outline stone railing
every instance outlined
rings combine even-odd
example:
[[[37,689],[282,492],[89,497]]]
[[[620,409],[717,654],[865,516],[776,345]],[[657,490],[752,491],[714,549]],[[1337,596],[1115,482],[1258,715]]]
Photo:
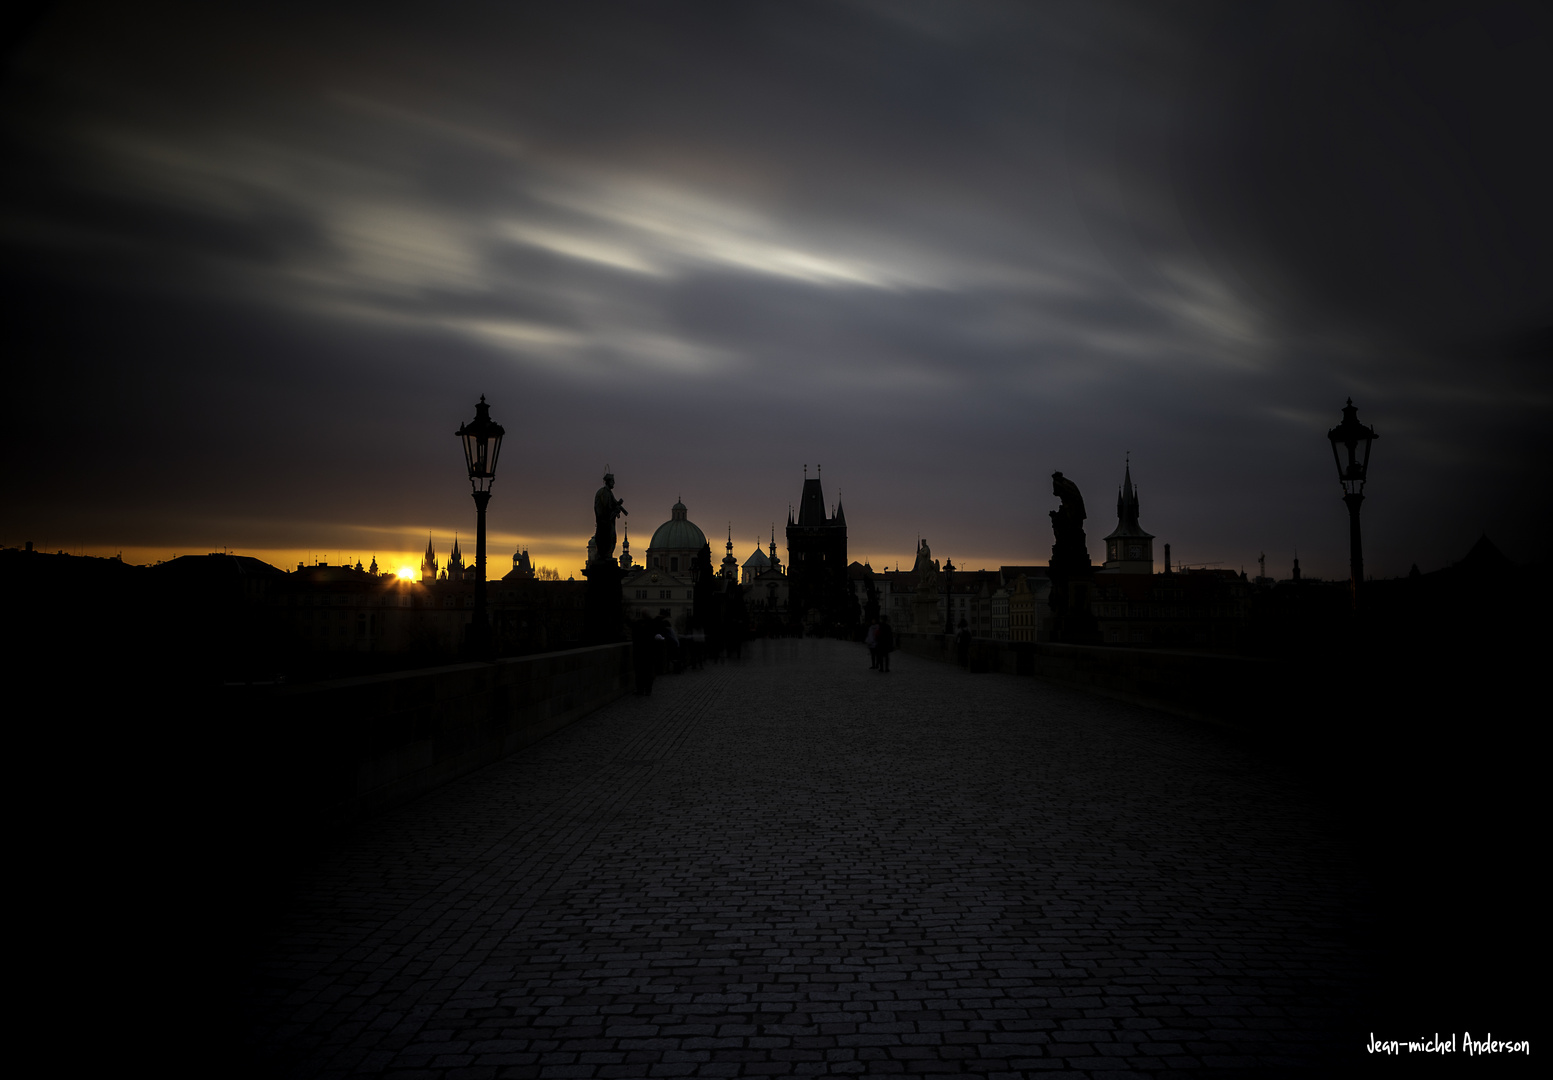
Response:
[[[1300,710],[1292,687],[1276,693],[1285,668],[1271,660],[1173,650],[1002,641],[977,638],[972,640],[966,665],[970,671],[1028,675],[1198,720],[1249,730],[1282,722]],[[898,648],[913,655],[958,664],[954,638],[948,634],[897,633]]]
[[[226,718],[246,728],[238,738],[252,812],[283,820],[339,820],[359,817],[404,802],[529,745],[626,693],[632,686],[631,645],[622,643],[500,660],[493,663],[472,663],[263,691],[236,689],[228,696]]]

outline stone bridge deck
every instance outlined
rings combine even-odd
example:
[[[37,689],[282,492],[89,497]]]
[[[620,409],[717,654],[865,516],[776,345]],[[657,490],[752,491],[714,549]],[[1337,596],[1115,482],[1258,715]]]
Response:
[[[448,1077],[613,1077],[874,1074],[1019,1076],[1060,1069],[1109,1075],[1228,1065],[1258,1071],[1362,1053],[1373,899],[1332,813],[1315,796],[1214,732],[1160,714],[1015,677],[977,674],[898,654],[891,674],[871,672],[861,646],[825,641],[756,642],[741,661],[658,681],[652,696],[622,699],[535,746],[334,841],[274,918],[249,989],[250,1057],[266,1074],[317,1077],[364,1073]]]

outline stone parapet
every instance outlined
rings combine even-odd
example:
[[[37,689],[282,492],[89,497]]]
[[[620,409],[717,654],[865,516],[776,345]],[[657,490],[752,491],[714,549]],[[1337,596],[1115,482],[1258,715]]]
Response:
[[[480,663],[469,663],[267,691],[235,690],[226,714],[248,730],[238,739],[247,751],[250,797],[265,803],[275,818],[341,820],[364,816],[407,801],[528,746],[627,692],[632,686],[631,644],[617,643]]]
[[[1301,711],[1300,696],[1288,685],[1286,667],[1273,660],[1170,650],[1045,643],[1013,642],[977,638],[969,651],[969,671],[1032,676],[1196,720],[1265,733],[1269,727],[1287,722]],[[953,663],[957,661],[952,635],[908,633],[897,634],[897,647],[913,655]],[[1274,693],[1281,684],[1287,692]]]

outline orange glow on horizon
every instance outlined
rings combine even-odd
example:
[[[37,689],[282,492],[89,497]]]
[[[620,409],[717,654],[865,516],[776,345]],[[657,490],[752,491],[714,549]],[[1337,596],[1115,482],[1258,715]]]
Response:
[[[396,575],[401,581],[413,581],[416,576],[415,571],[409,567],[402,567],[397,570]]]

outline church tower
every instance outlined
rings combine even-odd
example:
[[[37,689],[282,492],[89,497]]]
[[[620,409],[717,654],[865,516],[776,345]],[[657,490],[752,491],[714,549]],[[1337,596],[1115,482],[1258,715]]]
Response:
[[[437,580],[438,570],[438,564],[430,534],[429,534],[427,548],[421,566],[421,579],[423,584],[428,584]]]
[[[810,611],[816,611],[823,622],[830,623],[847,618],[849,590],[846,577],[847,557],[847,531],[844,512],[838,504],[834,515],[827,515],[818,469],[816,478],[807,478],[807,468],[796,522],[790,510],[786,532],[789,552],[789,609],[799,619],[806,619]]]
[[[619,565],[622,570],[630,570],[634,568],[633,559],[630,552],[629,539],[629,527],[627,523],[624,528],[624,535],[621,553],[618,559]]]
[[[452,582],[458,582],[463,580],[465,575],[465,568],[456,535],[455,540],[446,570],[448,580]]]
[[[1143,530],[1138,523],[1139,499],[1130,477],[1130,459],[1126,466],[1123,485],[1119,491],[1117,507],[1118,527],[1105,538],[1106,559],[1099,573],[1153,574],[1152,535]]]
[[[726,553],[721,563],[721,575],[728,579],[737,579],[739,569],[738,562],[733,553],[733,546],[731,538],[731,523],[730,521],[726,546]]]

